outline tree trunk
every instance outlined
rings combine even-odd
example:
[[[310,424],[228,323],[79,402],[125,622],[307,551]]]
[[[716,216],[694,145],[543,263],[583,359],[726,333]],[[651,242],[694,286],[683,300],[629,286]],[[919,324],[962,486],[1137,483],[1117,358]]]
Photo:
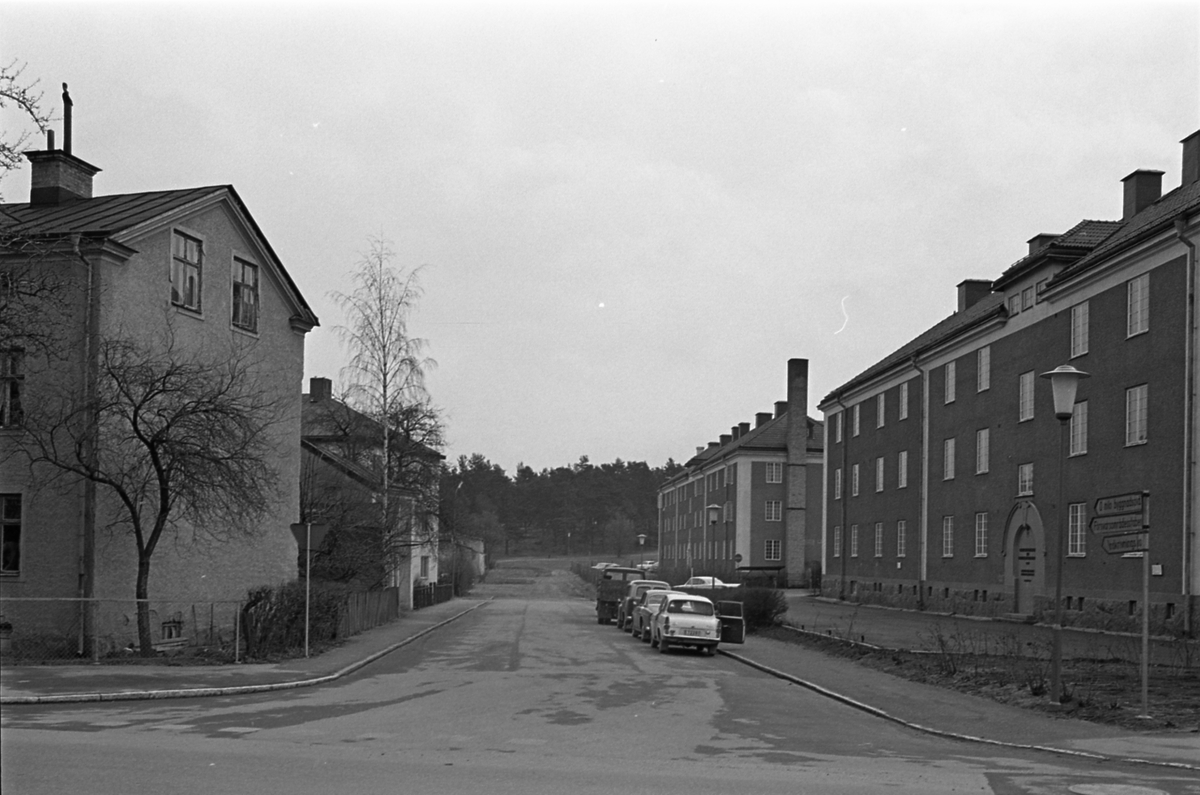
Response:
[[[150,605],[148,599],[148,583],[150,571],[150,558],[145,556],[139,556],[136,586],[137,612],[137,626],[139,646],[139,653],[145,657],[153,657],[155,653],[153,647],[150,620]]]

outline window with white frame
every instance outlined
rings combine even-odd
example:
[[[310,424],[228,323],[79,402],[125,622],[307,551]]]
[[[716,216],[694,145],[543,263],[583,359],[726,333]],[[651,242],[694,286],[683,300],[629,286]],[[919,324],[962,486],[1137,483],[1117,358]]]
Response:
[[[1087,354],[1089,349],[1089,303],[1085,301],[1072,307],[1071,314],[1070,354],[1072,358]]]
[[[1021,311],[1020,302],[1020,294],[1015,294],[1007,298],[1007,307],[1009,316],[1015,316]]]
[[[783,472],[783,462],[766,462],[766,483],[781,483]]]
[[[834,416],[834,429],[835,443],[840,443],[842,440],[844,411],[839,411]]]
[[[764,559],[767,561],[777,561],[781,560],[781,552],[782,544],[780,539],[766,539],[765,544]]]
[[[1068,557],[1086,557],[1086,503],[1070,503],[1068,507]]]
[[[1022,311],[1030,309],[1034,304],[1034,290],[1033,286],[1022,288],[1021,295],[1021,305]]]
[[[899,386],[898,404],[898,418],[901,420],[907,419],[908,415],[909,390],[908,382],[904,382]]]
[[[882,492],[884,488],[884,458],[881,456],[876,458],[875,475],[875,492]]]
[[[896,553],[897,557],[906,557],[906,539],[907,525],[906,520],[898,520],[896,527]]]
[[[944,440],[943,471],[943,480],[955,479],[955,455],[956,439],[952,437]]]
[[[852,436],[856,437],[859,436],[860,430],[860,424],[861,404],[855,404],[852,408]]]
[[[1034,418],[1034,379],[1035,375],[1033,371],[1030,371],[1019,375],[1019,421],[1026,421]]]
[[[842,540],[841,526],[839,525],[833,527],[833,557],[837,558],[841,556]]]
[[[232,322],[235,327],[252,332],[257,332],[259,297],[259,281],[257,265],[235,258],[233,262],[232,285]]]
[[[732,501],[726,501],[723,506],[723,518],[725,523],[729,523],[733,521],[733,505]]]
[[[9,494],[0,494],[0,576],[18,576],[21,572],[22,538],[22,495],[14,492]]]
[[[834,474],[834,499],[837,500],[842,498],[842,468],[836,468]]]
[[[907,473],[908,451],[905,450],[898,453],[897,472],[898,488],[907,488]]]
[[[16,348],[0,350],[0,428],[9,428],[18,427],[23,424],[24,416],[22,399],[25,379],[24,350]]]
[[[881,428],[885,426],[886,405],[886,393],[882,392],[877,396],[877,428]]]
[[[876,522],[874,526],[874,557],[879,558],[883,556],[883,522]]]
[[[1126,390],[1125,446],[1129,446],[1147,443],[1148,396],[1148,385],[1144,384]]]
[[[987,512],[977,512],[975,515],[975,549],[974,556],[977,558],[987,557],[988,553],[988,516]]]
[[[725,468],[725,475],[724,480],[726,486],[733,485],[735,481],[736,468],[733,464]]]
[[[977,351],[977,392],[982,392],[990,389],[990,346],[984,346]]]
[[[776,522],[781,521],[782,515],[782,502],[777,500],[767,500],[765,503],[765,520],[771,522]]]
[[[1087,454],[1088,431],[1088,400],[1076,402],[1069,424],[1069,456],[1075,456]]]
[[[858,558],[858,524],[851,524],[850,541],[850,557]]]
[[[945,365],[944,372],[944,403],[948,404],[954,402],[956,398],[956,362],[952,361]]]
[[[852,464],[851,479],[851,495],[856,497],[859,493],[859,464]]]
[[[1028,496],[1033,494],[1033,463],[1023,463],[1018,466],[1018,496]]]
[[[199,240],[175,230],[172,241],[171,284],[171,300],[174,305],[197,312],[201,311],[202,245]]]
[[[953,557],[954,551],[954,516],[944,516],[942,522],[942,558],[949,558]]]
[[[1148,331],[1149,323],[1149,274],[1147,273],[1130,280],[1127,287],[1127,337],[1131,337]]]
[[[983,474],[989,472],[990,462],[990,428],[977,429],[976,438],[976,474]]]

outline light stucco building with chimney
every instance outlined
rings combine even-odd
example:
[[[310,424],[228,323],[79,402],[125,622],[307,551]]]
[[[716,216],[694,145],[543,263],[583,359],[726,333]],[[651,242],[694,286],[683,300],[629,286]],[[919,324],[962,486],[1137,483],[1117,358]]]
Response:
[[[0,578],[4,617],[18,633],[35,634],[85,654],[125,645],[132,620],[138,553],[107,490],[76,476],[57,477],[46,465],[30,467],[16,450],[26,414],[51,390],[90,395],[100,371],[96,360],[101,340],[127,340],[151,351],[169,348],[182,357],[235,350],[248,367],[254,391],[279,409],[269,433],[278,487],[256,532],[209,542],[209,533],[184,521],[155,550],[150,578],[155,637],[220,624],[232,636],[237,603],[251,587],[277,585],[297,578],[298,549],[288,526],[299,519],[300,405],[305,336],[319,321],[234,188],[228,185],[113,195],[93,195],[93,178],[100,170],[72,154],[68,133],[63,148],[26,153],[33,172],[29,202],[0,204],[0,253],[7,276],[36,283],[44,276],[59,290],[49,346],[29,344],[18,336],[2,341],[0,381],[0,513],[3,517],[4,563]],[[82,600],[95,600],[103,609],[88,616]]]

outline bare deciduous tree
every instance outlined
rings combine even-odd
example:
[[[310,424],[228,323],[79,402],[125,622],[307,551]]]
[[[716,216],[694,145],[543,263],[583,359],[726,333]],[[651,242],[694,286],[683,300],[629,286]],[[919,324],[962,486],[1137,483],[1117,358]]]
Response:
[[[43,93],[39,88],[39,80],[27,81],[24,76],[26,64],[13,59],[6,66],[0,66],[0,109],[14,108],[16,116],[24,122],[24,126],[9,127],[0,124],[0,179],[21,164],[22,151],[35,132],[45,132],[52,118],[42,108]]]
[[[136,598],[140,653],[153,654],[148,601],[151,563],[163,537],[186,521],[198,536],[219,540],[254,531],[278,485],[278,474],[270,463],[275,446],[274,431],[284,412],[255,382],[248,354],[234,349],[215,355],[184,353],[169,339],[157,349],[122,339],[104,339],[98,343],[95,385],[90,396],[69,389],[44,391],[35,405],[26,407],[25,432],[15,440],[17,450],[38,473],[53,472],[55,477],[74,476],[90,481],[113,498],[111,530],[131,533],[137,548]]]

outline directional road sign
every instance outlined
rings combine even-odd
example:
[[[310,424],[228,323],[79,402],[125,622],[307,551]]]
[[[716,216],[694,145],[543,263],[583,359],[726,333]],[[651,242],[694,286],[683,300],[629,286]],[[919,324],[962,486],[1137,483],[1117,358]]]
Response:
[[[1135,514],[1100,516],[1091,519],[1089,525],[1091,531],[1099,536],[1116,535],[1142,531],[1144,527],[1143,515],[1139,512]]]
[[[1137,492],[1096,499],[1094,513],[1098,517],[1136,513],[1141,513],[1143,509],[1143,492]]]
[[[1107,554],[1125,554],[1133,552],[1145,551],[1149,550],[1149,532],[1136,532],[1119,535],[1109,535],[1101,539],[1101,546]]]

